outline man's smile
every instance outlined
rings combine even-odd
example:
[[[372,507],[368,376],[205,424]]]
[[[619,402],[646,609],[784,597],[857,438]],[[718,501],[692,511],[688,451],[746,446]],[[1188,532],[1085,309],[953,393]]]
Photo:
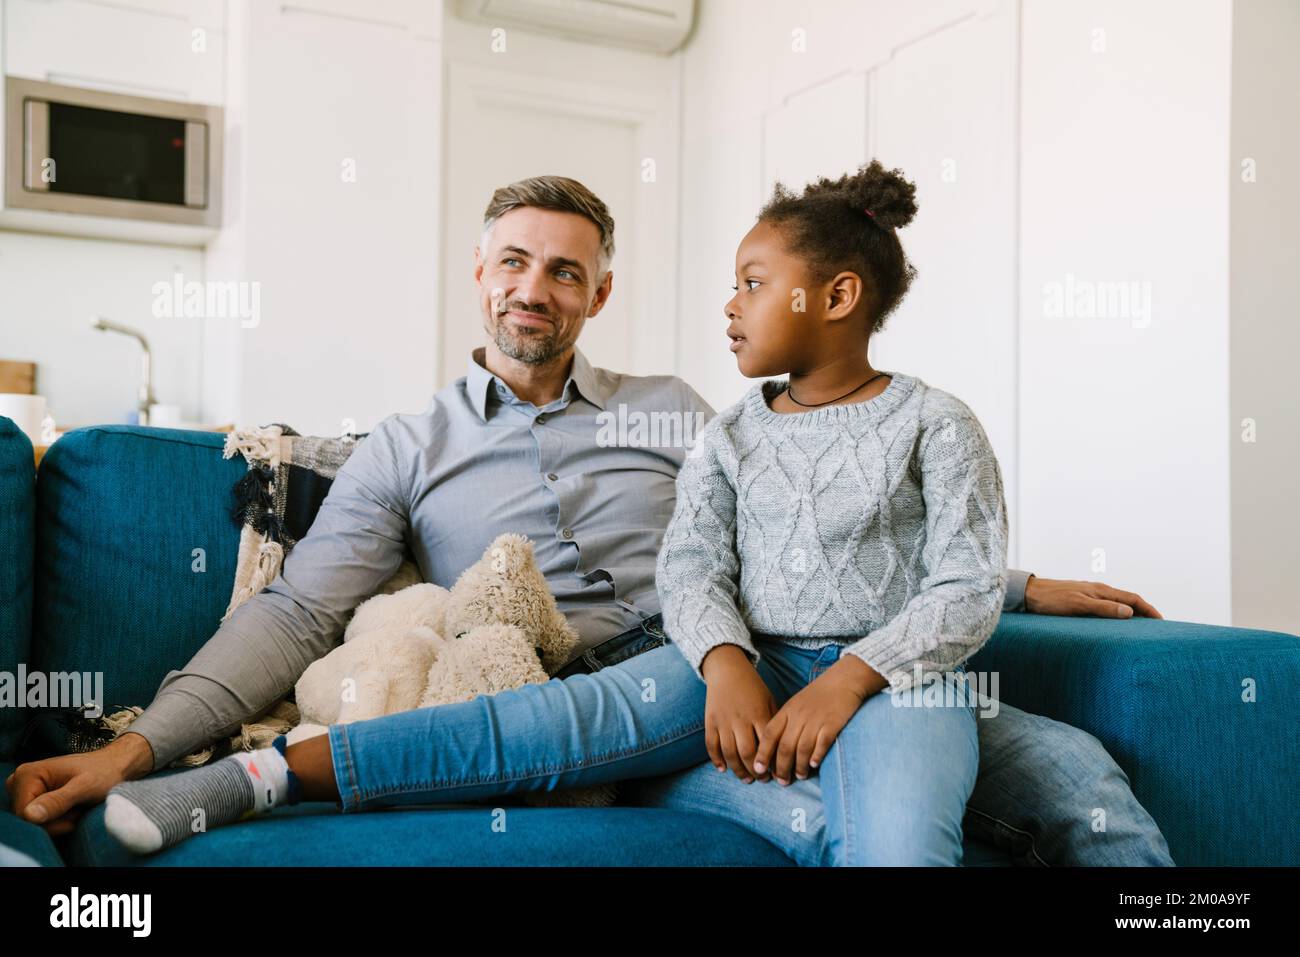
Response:
[[[532,328],[545,328],[554,326],[554,322],[549,318],[540,314],[534,313],[511,310],[508,313],[515,321],[519,325]]]

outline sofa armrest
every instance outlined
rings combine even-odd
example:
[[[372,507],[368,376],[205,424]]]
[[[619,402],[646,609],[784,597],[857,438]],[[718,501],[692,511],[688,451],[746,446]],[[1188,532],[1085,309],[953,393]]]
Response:
[[[998,673],[998,698],[1008,705],[1077,726],[1097,737],[1129,777],[1134,794],[1161,827],[1175,861],[1182,865],[1300,865],[1300,637],[1281,633],[1144,618],[1121,620],[1004,613],[992,638],[967,664],[968,671]]]
[[[20,697],[23,690],[16,688],[16,675],[19,664],[29,662],[33,616],[35,524],[35,462],[32,443],[10,418],[0,416],[0,671],[6,672],[13,683],[2,695]],[[16,750],[26,715],[24,700],[0,700],[0,760],[8,760]]]

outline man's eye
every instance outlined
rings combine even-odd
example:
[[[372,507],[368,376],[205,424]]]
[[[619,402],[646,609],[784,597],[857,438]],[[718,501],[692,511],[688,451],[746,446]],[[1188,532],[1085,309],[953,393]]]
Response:
[[[577,278],[575,274],[568,270],[562,270],[557,270],[557,275],[567,275],[568,277],[576,279]]]
[[[518,259],[513,257],[509,257],[502,260],[503,265],[504,264],[518,263],[521,261]]]

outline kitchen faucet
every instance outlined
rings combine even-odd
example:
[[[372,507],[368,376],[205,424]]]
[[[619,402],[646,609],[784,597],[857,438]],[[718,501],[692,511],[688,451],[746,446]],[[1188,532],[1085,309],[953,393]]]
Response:
[[[138,392],[138,406],[139,412],[138,425],[148,425],[150,407],[157,401],[152,388],[151,353],[147,340],[139,331],[95,315],[91,320],[91,327],[98,330],[116,332],[136,338],[142,347],[141,381]]]

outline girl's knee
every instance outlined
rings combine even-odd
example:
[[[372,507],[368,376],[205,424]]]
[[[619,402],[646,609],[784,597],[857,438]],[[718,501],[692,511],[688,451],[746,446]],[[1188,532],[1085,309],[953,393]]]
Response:
[[[847,831],[839,831],[830,842],[831,863],[836,866],[954,866],[960,863],[962,854],[962,820],[964,807],[955,807],[942,802],[927,803],[923,805],[895,809],[891,812],[882,811],[861,821]]]

